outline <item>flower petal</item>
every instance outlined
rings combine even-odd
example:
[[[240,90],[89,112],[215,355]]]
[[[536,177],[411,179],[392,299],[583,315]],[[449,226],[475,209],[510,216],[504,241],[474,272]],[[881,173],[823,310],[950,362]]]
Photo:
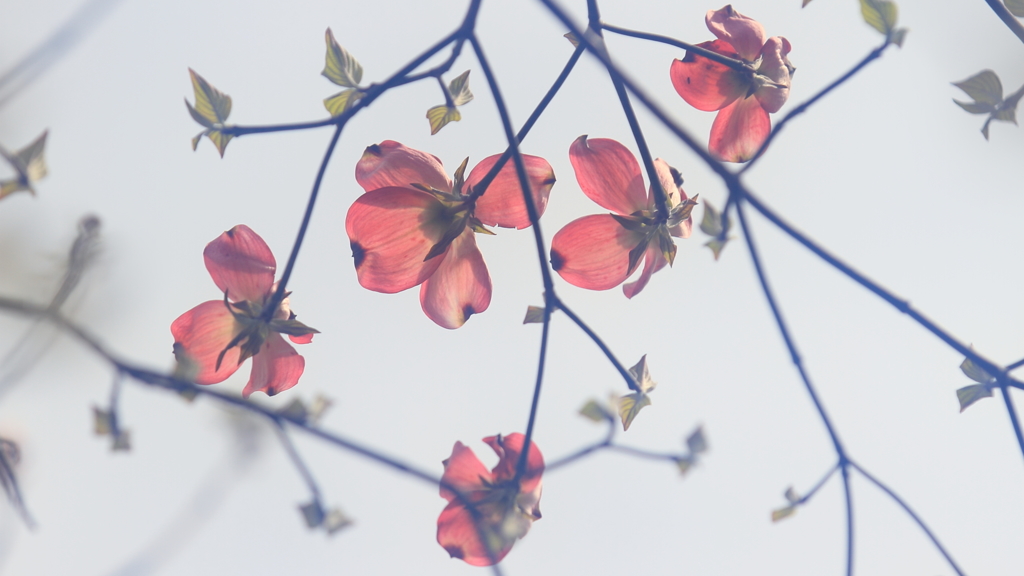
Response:
[[[763,26],[755,20],[741,14],[733,9],[730,4],[718,10],[708,10],[705,20],[708,28],[717,38],[730,44],[738,53],[740,57],[749,62],[755,61],[758,57],[765,42],[765,32]]]
[[[512,479],[515,475],[516,468],[525,443],[525,436],[520,433],[512,433],[504,436],[500,435],[488,437],[483,439],[495,452],[499,457],[499,462],[492,471],[494,480],[498,483]],[[542,455],[535,443],[531,441],[526,470],[520,480],[520,492],[531,492],[540,484],[545,465]]]
[[[643,270],[637,281],[629,283],[623,284],[623,291],[626,297],[630,299],[640,293],[646,286],[654,273],[664,268],[667,262],[656,243],[652,242],[645,254],[645,262]]]
[[[295,386],[304,370],[304,358],[276,332],[271,332],[267,337],[258,353],[253,356],[253,365],[249,380],[242,392],[242,397],[247,398],[254,392],[259,391],[271,396]]]
[[[227,291],[230,301],[245,301],[261,302],[273,286],[276,267],[276,261],[269,247],[262,238],[245,225],[238,225],[223,233],[207,245],[204,251],[204,262],[216,285],[222,292]]]
[[[437,542],[454,558],[458,558],[473,566],[490,566],[496,561],[500,561],[508,554],[517,538],[503,537],[500,533],[501,526],[493,526],[485,520],[479,530],[475,524],[473,517],[465,505],[458,501],[451,501],[438,518]],[[494,544],[494,562],[481,541],[479,531],[483,531]],[[501,521],[502,517],[499,513],[497,519]]]
[[[474,215],[486,225],[522,229],[530,226],[531,224],[514,164],[510,158],[502,168],[482,196],[477,200]],[[550,190],[555,181],[554,173],[549,163],[542,157],[523,155],[524,162],[538,216],[542,216],[547,206]],[[468,186],[473,187],[482,180],[501,156],[495,155],[486,158],[474,167],[466,182]]]
[[[713,111],[722,109],[736,100],[746,95],[749,84],[742,74],[729,67],[688,51],[682,60],[674,60],[670,69],[671,81],[678,94],[690,105],[702,111]],[[699,46],[733,58],[739,56],[729,44],[721,40],[697,44]]]
[[[668,163],[658,157],[654,162],[659,181],[668,198],[668,204],[669,208],[673,207],[681,201],[680,195],[682,182],[681,175],[671,167]],[[650,199],[648,209],[654,209],[656,205],[654,199],[653,184],[649,194]]]
[[[442,163],[437,157],[405,146],[395,141],[387,140],[378,144],[367,147],[357,165],[355,174],[357,181],[367,192],[386,187],[403,187],[408,188],[415,183],[423,184],[445,192],[451,192],[452,184],[444,170]]]
[[[763,60],[757,72],[769,78],[775,83],[762,85],[754,94],[766,112],[775,113],[783,106],[788,98],[791,80],[791,64],[786,56],[791,50],[791,44],[784,37],[770,37],[766,43],[762,52]]]
[[[212,384],[224,381],[239,368],[239,346],[233,347],[224,354],[219,369],[216,368],[217,359],[231,341],[240,331],[241,327],[222,301],[207,301],[193,308],[176,319],[171,326],[171,332],[175,339],[174,351],[179,363],[192,364],[197,370],[192,380],[198,384]]]
[[[442,462],[444,466],[444,472],[441,479],[442,485],[440,489],[441,496],[450,502],[456,499],[456,494],[445,486],[451,486],[468,497],[471,493],[485,488],[494,482],[493,475],[480,461],[472,449],[457,441],[453,447],[451,456]]]
[[[594,290],[606,290],[621,284],[629,275],[629,252],[636,247],[643,237],[641,233],[628,230],[610,215],[602,214],[582,217],[571,222],[556,233],[551,242],[551,260],[553,269],[566,281],[578,287]]]
[[[350,208],[346,220],[346,229],[350,239],[359,283],[367,289],[387,293],[399,292],[420,284],[436,271],[444,258],[443,254],[424,261],[431,248],[441,239],[446,228],[439,218],[443,205],[429,194],[408,188],[388,187],[364,193]]]
[[[639,165],[631,152],[624,146],[615,140],[600,138],[588,139],[587,134],[576,139],[570,147],[570,160],[573,166],[577,180],[583,192],[590,198],[604,208],[622,215],[628,215],[647,208],[647,197]]]
[[[728,162],[745,162],[750,160],[767,138],[771,130],[771,123],[768,113],[761,106],[757,98],[749,97],[735,103],[719,112],[713,124],[709,141],[709,152],[720,160]]]
[[[481,254],[475,243],[475,233],[468,227],[460,236],[453,241],[446,255],[437,258],[443,260],[432,275],[421,284],[420,297],[422,309],[429,318],[442,327],[452,329],[462,326],[471,315],[485,311],[489,305],[492,289],[490,277]]]

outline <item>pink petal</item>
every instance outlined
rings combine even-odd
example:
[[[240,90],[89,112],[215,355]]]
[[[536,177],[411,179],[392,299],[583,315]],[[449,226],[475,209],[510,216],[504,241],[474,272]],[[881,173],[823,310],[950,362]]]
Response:
[[[671,168],[664,160],[657,158],[654,162],[659,181],[664,191],[668,197],[668,204],[670,208],[676,205],[680,202],[680,198],[681,186],[677,184]],[[654,192],[652,184],[649,195],[650,199],[648,208],[653,210],[656,206]]]
[[[355,174],[357,181],[367,192],[386,187],[408,187],[415,183],[423,184],[445,192],[451,192],[452,184],[445,172],[441,162],[437,157],[405,146],[395,141],[387,140],[378,144],[367,147],[357,165]]]
[[[628,215],[647,208],[647,197],[639,165],[631,152],[624,146],[615,140],[599,138],[590,139],[585,134],[576,139],[570,147],[570,160],[573,166],[577,180],[583,192],[590,198],[604,208],[622,215]]]
[[[765,42],[765,33],[762,25],[753,19],[743,15],[733,9],[730,4],[718,10],[708,10],[705,20],[708,28],[718,38],[728,43],[735,48],[741,58],[749,62],[755,61],[758,57]]]
[[[571,222],[556,233],[551,243],[551,260],[553,269],[566,281],[578,287],[594,290],[606,290],[621,284],[633,270],[628,270],[630,252],[644,238],[641,233],[627,230],[609,214],[585,216]]]
[[[514,433],[504,436],[492,436],[483,439],[495,452],[499,457],[499,462],[492,471],[495,482],[507,481],[514,477],[517,465],[524,446],[525,436],[520,433]],[[542,455],[535,443],[531,441],[530,449],[527,460],[527,467],[520,481],[520,492],[531,492],[540,484],[545,465]]]
[[[749,97],[735,103],[719,112],[713,124],[709,141],[709,152],[720,160],[728,162],[745,162],[750,160],[767,138],[771,130],[771,122],[768,114],[761,106],[757,98]]]
[[[678,94],[690,105],[702,111],[713,111],[722,109],[737,99],[745,96],[749,88],[749,83],[742,74],[726,66],[688,51],[682,60],[674,60],[670,69],[671,81]],[[721,40],[697,44],[699,46],[733,58],[738,56],[729,44]]]
[[[791,80],[791,65],[787,57],[792,45],[785,38],[779,37],[773,37],[768,39],[762,52],[762,62],[757,72],[770,78],[777,86],[769,85],[764,85],[755,92],[756,97],[767,112],[775,113],[783,106],[788,98]]]
[[[296,385],[304,370],[304,358],[276,332],[270,332],[257,354],[253,356],[253,364],[250,378],[242,393],[243,398],[247,398],[254,392],[260,391],[272,396]]]
[[[238,225],[223,233],[207,245],[204,251],[205,264],[215,283],[222,292],[227,290],[230,301],[246,301],[261,302],[273,286],[276,267],[276,261],[269,247],[262,238],[245,225]]]
[[[216,369],[217,359],[231,341],[240,331],[240,326],[222,301],[206,301],[178,317],[171,325],[171,332],[175,339],[175,354],[180,362],[193,363],[198,370],[192,380],[198,384],[212,384],[224,381],[238,369],[240,348],[236,346],[227,351],[224,355],[219,369]]]
[[[446,226],[438,219],[443,205],[429,194],[408,188],[387,187],[365,193],[350,207],[346,220],[346,229],[351,242],[359,283],[366,288],[377,292],[394,293],[416,286],[433,274],[444,259],[443,255],[424,261],[431,248],[442,238]]]
[[[638,294],[645,288],[653,274],[663,268],[667,263],[667,261],[656,244],[656,242],[652,242],[645,254],[645,262],[643,270],[637,281],[629,283],[623,284],[623,291],[626,297],[630,299]]]
[[[475,524],[473,517],[465,505],[458,501],[452,501],[444,509],[438,519],[437,542],[454,558],[458,558],[473,566],[489,566],[493,564],[487,549],[481,542],[478,529]],[[507,555],[515,542],[515,538],[502,538],[495,534],[501,540],[502,548],[494,551],[494,559],[499,562]],[[485,521],[483,528],[485,532],[492,533],[496,530],[500,530],[500,526],[493,526]],[[497,520],[499,523],[502,519],[499,513]],[[495,504],[490,504],[487,508],[493,508]]]
[[[444,469],[440,491],[442,497],[450,502],[456,499],[456,494],[445,486],[452,486],[467,497],[473,492],[486,488],[487,484],[493,484],[494,479],[492,474],[480,461],[472,450],[460,442],[456,442],[449,458],[443,461]]]
[[[314,334],[309,334],[299,336],[289,335],[288,334],[288,338],[294,343],[299,344],[307,344],[311,342],[313,338]]]
[[[477,200],[474,215],[486,225],[522,229],[531,225],[513,160],[509,159],[481,197]],[[538,216],[543,215],[547,205],[550,190],[555,181],[554,173],[549,163],[543,158],[523,154],[524,162]],[[468,186],[475,187],[491,169],[501,156],[495,155],[486,158],[474,167],[466,182]]]
[[[444,328],[453,329],[462,326],[471,315],[485,311],[489,305],[491,296],[491,281],[484,261],[475,242],[475,233],[468,227],[460,236],[453,241],[446,255],[437,257],[443,260],[434,273],[422,283],[420,294],[420,300],[423,311],[433,321]]]

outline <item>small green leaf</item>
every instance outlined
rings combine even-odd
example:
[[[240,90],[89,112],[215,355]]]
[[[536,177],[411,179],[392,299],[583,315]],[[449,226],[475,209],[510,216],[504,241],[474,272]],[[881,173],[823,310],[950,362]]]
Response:
[[[317,334],[321,332],[293,318],[291,319],[276,319],[271,321],[270,325],[271,329],[277,332],[293,336],[303,336],[311,334]]]
[[[299,507],[308,528],[315,528],[321,526],[325,519],[326,515],[319,501],[314,500]]]
[[[646,353],[635,365],[628,370],[631,375],[638,386],[640,392],[645,393],[651,392],[656,386],[656,382],[651,378],[646,360]]]
[[[461,120],[461,114],[457,108],[445,105],[441,105],[430,108],[427,112],[426,117],[430,123],[431,131],[431,135],[435,135],[448,123]]]
[[[802,8],[807,6],[812,0],[803,0],[802,3]]]
[[[433,258],[445,253],[448,248],[451,244],[465,229],[467,221],[465,214],[455,219],[445,232],[441,239],[429,250],[423,261],[425,262]]]
[[[1024,0],[1004,0],[1004,3],[1007,9],[1015,16],[1019,18],[1024,18]]]
[[[186,99],[186,104],[192,117],[199,123],[207,128],[212,128],[219,124],[224,124],[231,112],[232,102],[231,98],[210,85],[207,81],[189,67],[189,72],[194,90],[195,104],[190,104]]]
[[[970,379],[980,384],[989,384],[994,378],[994,377],[972,362],[969,358],[965,358],[960,367],[961,371]]]
[[[861,12],[865,22],[889,38],[894,29],[898,18],[898,9],[895,3],[888,0],[860,0]]]
[[[704,202],[704,214],[700,226],[701,231],[710,236],[718,236],[723,232],[721,215],[714,206],[706,200]]]
[[[614,219],[624,228],[631,231],[639,231],[646,227],[646,222],[642,217],[636,216],[628,216],[616,214],[608,214]]]
[[[953,100],[956,104],[969,113],[974,114],[988,114],[996,111],[995,106],[991,104],[974,102],[968,103],[961,102],[953,98]]]
[[[544,307],[537,307],[532,305],[528,307],[523,323],[523,324],[536,323],[544,323]]]
[[[110,412],[101,409],[93,405],[93,424],[94,434],[100,436],[112,434],[113,426]]]
[[[452,99],[452,104],[456,106],[461,106],[473,100],[474,97],[469,88],[468,77],[471,71],[468,70],[463,73],[451,81],[449,85],[449,92]]]
[[[355,58],[350,55],[345,49],[338,44],[330,28],[327,28],[325,35],[326,47],[325,66],[321,74],[337,85],[349,88],[357,88],[362,78],[363,71],[362,67]]]
[[[324,99],[323,104],[332,117],[338,116],[356,105],[365,94],[360,90],[355,88],[351,88]]]
[[[796,507],[791,505],[779,509],[773,510],[771,514],[771,518],[772,522],[777,522],[792,515],[796,512]]]
[[[608,411],[605,404],[591,398],[579,411],[579,414],[593,421],[598,423],[614,419],[614,415]]]
[[[960,411],[961,413],[968,407],[979,400],[992,396],[991,390],[987,385],[979,384],[974,384],[958,389],[956,393],[960,404]]]
[[[695,462],[693,458],[684,456],[685,457],[678,457],[674,459],[679,469],[681,475],[685,475],[693,466]]]
[[[563,37],[567,39],[574,47],[579,48],[579,43],[578,39],[574,33],[570,32],[563,35]]]
[[[651,400],[647,394],[640,392],[624,396],[619,399],[619,413],[624,431],[627,431],[636,416],[642,408],[651,404]]]
[[[707,451],[708,447],[703,431],[702,427],[699,427],[686,438],[686,443],[692,457]]]
[[[723,241],[716,239],[708,240],[704,245],[708,247],[713,252],[714,258],[717,261],[719,258],[722,251],[729,240],[729,238]]]
[[[206,136],[210,139],[217,149],[221,158],[223,158],[228,143],[234,136],[222,132],[218,130],[210,130],[206,132]]]
[[[908,32],[908,28],[900,28],[894,30],[890,36],[890,43],[894,44],[901,48],[902,48],[905,39]]]
[[[641,259],[645,256],[649,242],[649,238],[645,238],[638,243],[629,253],[628,269],[627,276],[631,275],[637,268]]]
[[[997,74],[991,70],[986,69],[962,81],[953,83],[953,85],[961,89],[978,103],[995,106],[1002,102],[1003,98],[1003,88],[1000,80]]]
[[[326,516],[323,520],[322,524],[326,532],[331,535],[354,524],[354,521],[337,508],[333,508]]]
[[[34,195],[35,191],[32,184],[46,176],[48,172],[44,154],[46,141],[49,130],[45,131],[30,144],[11,155],[0,148],[0,152],[17,173],[16,177],[8,180],[0,181],[0,199],[18,191],[27,191]]]

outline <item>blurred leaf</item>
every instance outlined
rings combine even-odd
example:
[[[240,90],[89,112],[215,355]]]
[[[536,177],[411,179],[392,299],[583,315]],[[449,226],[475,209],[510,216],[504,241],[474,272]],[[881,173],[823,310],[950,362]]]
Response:
[[[277,412],[285,417],[313,425],[317,424],[325,412],[333,405],[333,401],[321,394],[317,394],[308,406],[300,397],[295,399]]]
[[[461,115],[457,108],[445,105],[441,105],[430,108],[425,115],[430,124],[431,130],[431,135],[435,135],[448,123],[461,120]]]
[[[721,252],[724,248],[729,239],[722,241],[716,238],[708,241],[704,245],[708,247],[713,253],[716,262],[719,258]]]
[[[953,83],[953,85],[961,89],[977,102],[994,106],[998,105],[1003,99],[1003,88],[1000,80],[997,74],[991,70],[986,69],[962,81]]]
[[[456,106],[461,106],[473,100],[474,97],[469,88],[468,77],[471,71],[468,70],[463,73],[451,81],[449,85],[449,92],[452,99],[452,103]]]
[[[17,151],[12,155],[4,151],[3,156],[17,173],[16,177],[10,180],[0,181],[0,199],[17,191],[27,191],[34,195],[35,191],[32,184],[46,176],[48,172],[44,154],[48,130],[46,130],[35,140],[25,147]]]
[[[710,236],[718,236],[723,232],[721,215],[714,206],[706,200],[704,202],[704,215],[700,225],[701,231]]]
[[[1007,9],[1015,16],[1019,18],[1024,18],[1024,0],[1005,0],[1004,3]]]
[[[888,0],[860,0],[861,13],[866,23],[888,37],[894,29],[898,18],[898,9],[895,3]]]
[[[590,399],[579,411],[579,414],[593,421],[598,423],[614,419],[614,415],[609,412],[604,404],[594,399]]]
[[[801,497],[796,493],[792,486],[787,488],[784,494],[785,499],[792,504],[796,504],[800,501]]]
[[[563,35],[563,37],[570,41],[571,44],[575,47],[579,47],[579,42],[577,38],[574,33],[570,32]]]
[[[812,0],[803,0],[802,4],[802,8],[807,6]]]
[[[980,384],[987,384],[995,378],[972,362],[969,358],[965,358],[960,367],[961,371],[970,379]]]
[[[334,507],[326,516],[323,520],[322,524],[327,533],[331,535],[355,523],[354,521],[343,513],[340,509]]]
[[[773,510],[771,514],[771,518],[772,522],[777,522],[794,514],[796,510],[795,506],[790,505],[779,509]]]
[[[130,431],[126,430],[119,430],[118,434],[113,438],[112,449],[114,451],[130,451],[131,447],[130,436]]]
[[[111,434],[113,427],[110,413],[95,406],[92,407],[93,413],[94,434],[100,436]]]
[[[968,103],[961,102],[955,99],[953,101],[963,109],[972,114],[986,114],[994,112],[996,110],[995,106],[991,104],[974,102]]]
[[[324,99],[323,104],[333,118],[340,115],[357,104],[361,98],[366,94],[360,90],[355,88],[351,88]]]
[[[634,419],[642,408],[651,404],[651,400],[647,394],[640,392],[624,396],[619,399],[619,413],[624,431],[627,431]]]
[[[544,319],[544,313],[545,309],[542,307],[528,306],[527,312],[522,324],[537,323],[543,323]]]
[[[21,493],[14,467],[20,462],[20,451],[17,445],[12,441],[0,438],[0,485],[3,489],[10,503],[18,512],[22,516],[23,520],[29,528],[35,528],[35,523],[28,511]]]
[[[299,507],[300,510],[308,527],[312,529],[321,526],[324,522],[326,515],[319,501],[314,500]]]
[[[646,360],[646,353],[635,365],[628,370],[638,385],[640,393],[648,393],[656,387],[656,383],[651,378]]]
[[[690,457],[679,457],[674,459],[680,471],[680,474],[684,475],[691,469],[694,464],[694,460]]]
[[[192,117],[200,124],[207,128],[213,128],[224,123],[230,114],[232,105],[231,98],[210,85],[207,81],[193,70],[189,68],[190,75],[194,90],[195,104],[194,106],[186,100],[186,104]]]
[[[702,427],[699,427],[685,440],[692,457],[705,452],[706,452],[708,448],[705,436]]]
[[[898,47],[902,48],[905,39],[908,32],[908,28],[900,28],[894,30],[890,36],[889,41],[893,44],[897,45]]]
[[[355,58],[350,55],[345,49],[338,44],[330,28],[327,28],[325,35],[326,47],[325,67],[321,74],[337,85],[350,88],[357,88],[362,78],[363,71],[362,67]]]
[[[991,390],[988,386],[980,384],[974,384],[958,389],[956,393],[960,404],[960,412],[962,412],[971,405],[979,400],[992,396]]]

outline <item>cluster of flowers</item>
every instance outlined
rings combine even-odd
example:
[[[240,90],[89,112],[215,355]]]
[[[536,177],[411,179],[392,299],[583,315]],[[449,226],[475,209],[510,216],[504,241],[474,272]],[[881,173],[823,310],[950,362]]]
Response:
[[[454,330],[490,306],[491,279],[475,240],[476,233],[493,234],[486,226],[523,229],[532,224],[515,166],[510,160],[493,175],[489,175],[501,156],[486,157],[465,176],[468,158],[450,179],[437,157],[389,140],[368,147],[356,165],[356,180],[365,191],[351,207],[345,220],[359,283],[369,290],[393,294],[419,285],[423,313],[440,326]],[[673,239],[691,236],[693,200],[683,191],[680,173],[660,159],[653,161],[657,178],[646,191],[638,160],[620,142],[583,135],[571,144],[568,154],[581,190],[609,213],[584,216],[561,228],[551,240],[551,267],[567,282],[586,289],[605,290],[621,285],[644,264],[639,279],[622,287],[629,299],[641,292],[653,274],[672,262],[676,251]],[[211,242],[204,251],[205,264],[224,299],[202,303],[173,321],[174,351],[185,373],[198,384],[213,384],[229,378],[247,358],[253,357],[252,371],[242,396],[258,391],[272,395],[295,386],[304,369],[304,359],[282,338],[282,333],[296,343],[308,343],[317,331],[299,322],[289,308],[287,294],[276,295],[274,256],[265,242],[247,226],[238,225]],[[767,38],[760,24],[728,7],[706,13],[706,26],[719,39],[697,45],[736,61],[732,67],[693,52],[672,63],[670,74],[674,87],[686,102],[702,111],[718,111],[709,140],[709,151],[722,161],[745,162],[757,154],[771,131],[769,114],[778,111],[787,99],[793,69],[787,58],[791,45],[784,37]],[[540,516],[539,505],[543,459],[535,445],[530,446],[525,472],[515,471],[526,439],[519,433],[483,439],[500,456],[498,466],[488,472],[469,448],[457,442],[450,458],[444,461],[441,495],[449,501],[438,521],[438,541],[451,555],[474,565],[488,565],[501,559]],[[530,195],[538,217],[544,213],[555,178],[550,164],[541,157],[523,155]],[[662,208],[657,189],[665,194]]]

